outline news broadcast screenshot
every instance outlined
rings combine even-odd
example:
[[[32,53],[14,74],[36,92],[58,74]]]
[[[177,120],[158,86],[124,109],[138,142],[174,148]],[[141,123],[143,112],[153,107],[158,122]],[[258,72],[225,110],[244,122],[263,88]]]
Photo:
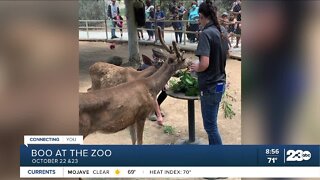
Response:
[[[62,1],[58,0],[16,1],[5,0],[0,3],[0,179],[80,179],[84,180],[109,179],[160,180],[173,179],[202,180],[227,179],[231,180],[250,179],[320,179],[320,1],[294,0],[290,1],[272,0],[78,0]]]

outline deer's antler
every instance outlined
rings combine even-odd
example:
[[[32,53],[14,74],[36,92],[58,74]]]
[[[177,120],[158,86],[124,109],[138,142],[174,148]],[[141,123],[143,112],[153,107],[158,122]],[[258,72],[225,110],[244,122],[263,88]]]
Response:
[[[163,48],[171,54],[175,54],[174,53],[171,46],[166,45],[164,42],[163,37],[161,32],[161,28],[162,27],[158,26],[157,30],[161,45],[163,46]]]
[[[183,56],[185,52],[183,50],[182,53],[178,47],[177,48],[177,43],[174,41],[172,41],[172,44],[174,52],[175,53],[177,58],[178,58],[179,61],[183,61],[184,60]]]
[[[161,44],[163,48],[171,54],[176,54],[176,58],[177,57],[179,61],[181,61],[186,60],[183,57],[183,56],[185,52],[183,50],[182,53],[178,47],[177,48],[177,43],[174,41],[172,41],[172,46],[170,46],[166,45],[163,39],[163,37],[161,31],[161,27],[157,26],[159,27],[157,29],[160,41]]]

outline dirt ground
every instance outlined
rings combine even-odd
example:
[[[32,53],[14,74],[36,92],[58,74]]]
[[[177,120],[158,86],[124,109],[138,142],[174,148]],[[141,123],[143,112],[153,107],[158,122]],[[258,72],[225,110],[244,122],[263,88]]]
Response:
[[[146,120],[143,140],[145,144],[174,144],[188,138],[187,107],[187,101],[172,98],[168,96],[161,106],[161,108],[165,115],[164,120],[164,125],[173,128],[173,133],[169,134],[163,131],[168,128],[159,126],[156,122]],[[241,61],[229,59],[227,62],[227,81],[230,83],[228,93],[235,98],[235,101],[228,100],[232,105],[233,110],[237,114],[231,119],[225,119],[223,110],[220,107],[218,118],[219,129],[224,144],[241,144]],[[91,85],[91,81],[88,72],[88,67],[97,61],[107,61],[110,56],[118,56],[123,57],[124,61],[127,61],[128,53],[128,47],[126,44],[116,45],[115,49],[111,50],[105,42],[79,42],[80,60],[80,65],[79,76],[80,80],[79,85],[79,92],[85,92]],[[88,136],[85,140],[85,144],[132,144],[128,130],[124,130],[117,133],[111,134],[107,134],[95,133]],[[195,101],[196,138],[203,144],[207,144],[207,136],[204,130],[202,120],[199,101]],[[151,57],[152,53],[151,49],[155,46],[150,46],[140,45],[140,53]],[[185,57],[197,58],[191,53],[186,53]]]

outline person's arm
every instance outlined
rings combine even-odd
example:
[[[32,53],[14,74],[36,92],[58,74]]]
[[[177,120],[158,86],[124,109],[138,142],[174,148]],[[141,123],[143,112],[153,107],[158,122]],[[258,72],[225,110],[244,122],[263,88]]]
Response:
[[[112,18],[111,11],[111,7],[112,6],[108,5],[108,9],[107,13],[109,18]]]
[[[200,56],[200,62],[197,64],[192,64],[190,68],[192,72],[193,71],[198,72],[202,72],[206,70],[208,68],[209,64],[209,57],[207,56]]]
[[[189,12],[188,9],[185,9],[184,14],[187,14],[188,17],[189,15],[188,16]]]
[[[163,119],[161,114],[160,107],[156,99],[154,102],[154,107],[157,118],[157,122],[161,125],[162,125]]]
[[[209,39],[205,33],[203,32],[202,32],[199,37],[199,41],[197,49],[195,52],[195,55],[199,57],[200,62],[198,64],[194,63],[190,66],[190,70],[193,71],[198,72],[202,72],[206,70],[209,66],[210,58],[209,59],[210,53],[210,44]]]

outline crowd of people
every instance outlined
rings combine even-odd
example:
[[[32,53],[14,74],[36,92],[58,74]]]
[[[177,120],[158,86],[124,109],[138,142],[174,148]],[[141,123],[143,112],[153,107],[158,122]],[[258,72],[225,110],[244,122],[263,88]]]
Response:
[[[158,36],[155,31],[155,26],[160,26],[163,30],[168,23],[165,23],[164,20],[171,20],[171,24],[175,32],[175,39],[177,43],[182,43],[182,41],[184,26],[186,26],[186,34],[188,39],[190,43],[197,43],[200,31],[203,27],[199,24],[199,8],[197,2],[192,2],[190,7],[186,8],[183,2],[178,2],[174,0],[169,4],[169,11],[167,16],[163,10],[162,11],[160,4],[155,7],[152,5],[151,0],[145,0],[145,14],[146,22],[144,27],[148,35],[147,41],[157,41],[159,40]],[[233,48],[237,48],[239,47],[241,31],[241,0],[235,0],[232,5],[229,12],[223,12],[219,17],[220,23],[222,30],[223,38],[225,45],[232,48],[231,44],[236,38],[236,44]],[[112,35],[111,39],[118,38],[115,33],[115,27],[119,27],[122,36],[123,19],[120,15],[119,8],[115,0],[111,0],[112,3],[108,6],[108,18],[113,20],[112,23],[111,35]],[[137,33],[139,40],[145,40],[143,34],[143,30],[139,29]],[[162,35],[164,35],[164,31],[162,31]]]
[[[236,45],[233,47],[238,48],[239,46],[240,39],[241,33],[241,0],[236,0],[233,4],[229,14],[227,13],[226,12],[221,15],[221,19],[220,22],[221,26],[225,28],[227,31],[227,38],[233,41],[234,37],[236,37]],[[231,42],[230,45],[231,47]]]

